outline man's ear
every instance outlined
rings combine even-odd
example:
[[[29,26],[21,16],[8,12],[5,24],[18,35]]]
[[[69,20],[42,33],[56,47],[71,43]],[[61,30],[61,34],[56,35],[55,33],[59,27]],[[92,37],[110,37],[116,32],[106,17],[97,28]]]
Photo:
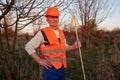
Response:
[[[49,22],[48,18],[46,16],[46,21]]]

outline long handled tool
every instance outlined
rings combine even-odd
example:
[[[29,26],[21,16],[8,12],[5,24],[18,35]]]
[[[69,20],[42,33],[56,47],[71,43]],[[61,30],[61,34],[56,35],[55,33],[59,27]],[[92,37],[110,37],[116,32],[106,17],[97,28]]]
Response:
[[[78,21],[76,19],[74,15],[73,16],[72,21],[74,27],[75,25],[75,29],[77,41],[79,40],[77,31],[79,24],[78,26]],[[83,73],[84,80],[86,80],[85,72],[83,62],[81,51],[80,47],[79,49],[79,52],[81,64]]]
[[[80,47],[79,49],[79,54],[81,63],[83,74],[84,80],[86,80],[85,72],[83,62],[81,51]],[[77,41],[79,40],[77,32],[77,29],[75,29]]]

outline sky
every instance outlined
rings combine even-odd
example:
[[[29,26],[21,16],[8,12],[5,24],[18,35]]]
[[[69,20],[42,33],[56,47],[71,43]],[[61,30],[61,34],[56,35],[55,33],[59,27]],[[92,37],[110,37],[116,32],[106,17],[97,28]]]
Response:
[[[105,21],[100,24],[101,27],[99,28],[103,28],[107,30],[111,30],[117,27],[119,27],[120,29],[120,0],[109,0],[109,2],[111,6],[111,10],[108,16]]]
[[[109,30],[113,30],[115,28],[120,28],[120,0],[108,0],[110,4],[111,8],[111,9],[110,13],[109,13],[107,18],[97,27],[100,29]],[[22,30],[26,32],[27,31],[32,31],[30,30],[34,31],[29,27],[30,28],[26,27],[26,29]]]

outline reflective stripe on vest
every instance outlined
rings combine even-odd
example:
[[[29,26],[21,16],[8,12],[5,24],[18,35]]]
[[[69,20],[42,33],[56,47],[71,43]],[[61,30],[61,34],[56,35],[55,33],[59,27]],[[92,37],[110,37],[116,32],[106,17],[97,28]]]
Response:
[[[62,62],[60,61],[66,62],[66,58],[44,58],[47,60],[51,62]]]
[[[48,27],[43,29],[42,30],[46,36],[49,42],[49,44],[48,45],[40,46],[39,48],[41,53],[40,56],[41,56],[50,62],[50,64],[56,68],[57,69],[61,68],[62,66],[63,64],[66,69],[67,66],[66,61],[65,46],[65,41],[64,43],[65,39],[64,35],[62,31],[58,29],[60,38],[61,41],[59,43],[59,41],[56,36],[56,35],[52,29]]]
[[[61,53],[59,52],[65,53],[65,50],[42,50],[41,53],[44,54],[52,54]]]

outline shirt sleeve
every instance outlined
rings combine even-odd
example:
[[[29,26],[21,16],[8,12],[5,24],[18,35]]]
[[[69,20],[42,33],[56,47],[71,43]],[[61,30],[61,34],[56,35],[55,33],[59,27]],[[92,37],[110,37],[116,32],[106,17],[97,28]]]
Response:
[[[41,45],[43,44],[44,40],[43,36],[40,30],[33,38],[29,41],[28,42],[25,46],[25,49],[28,53],[30,55],[36,52],[36,48],[37,48]]]

